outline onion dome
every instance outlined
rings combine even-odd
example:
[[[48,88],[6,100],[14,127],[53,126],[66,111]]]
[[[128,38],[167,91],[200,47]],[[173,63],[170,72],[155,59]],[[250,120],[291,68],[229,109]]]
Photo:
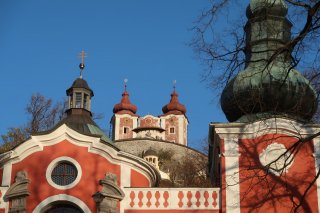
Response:
[[[306,78],[296,70],[292,69],[291,56],[290,50],[286,50],[275,56],[275,51],[285,45],[291,39],[291,24],[286,17],[287,9],[285,3],[281,0],[252,0],[247,11],[248,21],[245,27],[246,35],[246,65],[245,70],[241,72],[230,81],[222,92],[221,99],[221,106],[227,118],[231,122],[248,120],[248,118],[254,119],[276,115],[291,117],[300,120],[308,121],[312,118],[317,108],[317,96],[315,91]]]
[[[186,107],[179,102],[178,98],[178,94],[176,92],[175,87],[174,90],[172,94],[171,95],[171,99],[169,103],[162,108],[163,113],[166,114],[172,114],[181,115],[186,113]]]
[[[125,114],[136,115],[135,113],[137,112],[137,107],[131,103],[129,97],[129,92],[128,94],[126,87],[127,87],[125,84],[125,90],[122,94],[122,98],[120,102],[121,103],[116,104],[113,109],[113,113],[121,114]]]

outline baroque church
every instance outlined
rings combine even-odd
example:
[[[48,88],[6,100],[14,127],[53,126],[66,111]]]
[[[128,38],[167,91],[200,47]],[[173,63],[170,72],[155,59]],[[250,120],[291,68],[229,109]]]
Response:
[[[291,24],[286,17],[288,8],[283,0],[251,0],[247,10],[248,21],[245,27],[246,37],[246,68],[232,79],[224,89],[221,96],[221,106],[229,122],[225,123],[210,123],[208,137],[209,157],[188,147],[188,120],[185,106],[179,102],[176,88],[172,92],[170,102],[163,107],[163,114],[158,116],[149,115],[139,116],[135,105],[131,103],[126,85],[120,102],[114,105],[111,121],[112,137],[108,137],[92,119],[91,106],[94,93],[81,75],[77,78],[66,92],[68,97],[68,107],[65,118],[50,130],[34,134],[27,140],[8,151],[0,155],[0,213],[91,213],[95,212],[108,213],[212,213],[225,212],[229,213],[252,212],[320,212],[320,183],[319,174],[320,152],[320,125],[312,123],[311,119],[317,108],[317,96],[315,91],[307,80],[296,70],[291,67],[289,49],[275,55],[275,50],[282,47],[288,42],[291,36]],[[184,157],[193,155],[199,158],[208,160],[208,168],[211,187],[203,187],[179,186],[179,178],[176,186],[162,186],[164,180],[172,180],[172,170],[167,170],[162,163],[161,153],[172,153],[171,163],[177,163]],[[81,62],[80,67],[81,73],[85,66]],[[276,59],[269,60],[274,54]]]

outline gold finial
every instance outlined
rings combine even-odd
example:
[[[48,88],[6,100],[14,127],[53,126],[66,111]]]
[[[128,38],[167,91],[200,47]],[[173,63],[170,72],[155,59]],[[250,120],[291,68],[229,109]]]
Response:
[[[128,79],[126,77],[124,80],[125,92],[127,89],[127,85]]]
[[[177,81],[175,80],[173,80],[173,86],[174,92],[176,89],[176,85]]]
[[[79,66],[80,70],[80,78],[82,78],[82,73],[85,66],[84,63],[84,58],[87,57],[87,54],[83,49],[79,55],[80,59],[81,57],[81,62]]]

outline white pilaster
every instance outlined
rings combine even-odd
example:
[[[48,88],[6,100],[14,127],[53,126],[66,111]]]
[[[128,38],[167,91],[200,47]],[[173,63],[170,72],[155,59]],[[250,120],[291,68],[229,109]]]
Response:
[[[225,173],[226,181],[225,179],[226,185],[226,212],[231,213],[240,213],[240,194],[239,167],[239,153],[238,138],[224,138],[224,148],[225,152],[223,153],[225,158]]]
[[[115,114],[115,120],[114,129],[115,127],[114,134],[115,134],[114,137],[115,140],[118,140],[120,136],[119,135],[120,121],[119,117]]]
[[[12,164],[10,163],[6,163],[4,166],[3,171],[2,186],[10,186],[11,178],[12,168]]]
[[[120,184],[121,188],[128,187],[132,186],[131,185],[131,168],[126,165],[122,164],[121,165],[121,177]]]
[[[184,142],[183,137],[184,139],[184,130],[183,132],[184,128],[184,122],[183,122],[184,120],[182,116],[179,116],[178,119],[179,122],[178,123],[179,136],[178,141],[179,144],[185,145]]]

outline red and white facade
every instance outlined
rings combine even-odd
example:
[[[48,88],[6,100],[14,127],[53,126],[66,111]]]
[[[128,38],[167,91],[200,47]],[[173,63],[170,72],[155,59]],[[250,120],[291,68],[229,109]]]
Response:
[[[271,118],[269,119],[256,121],[252,123],[247,123],[211,124],[210,130],[211,168],[211,176],[217,178],[221,183],[221,196],[222,204],[221,208],[222,212],[294,212],[297,206],[302,203],[297,212],[320,212],[320,180],[316,176],[318,172],[320,144],[320,137],[316,135],[320,130],[320,126],[312,124],[303,124],[287,118]]]
[[[185,106],[179,103],[178,99],[178,95],[174,89],[173,94],[172,92],[170,103],[164,106],[162,110],[164,114],[159,116],[147,115],[141,117],[136,114],[138,108],[130,102],[129,98],[129,94],[125,88],[125,90],[119,103],[115,105],[113,110],[114,114],[111,119],[111,123],[113,131],[113,135],[112,139],[116,141],[119,140],[139,138],[150,138],[154,139],[167,141],[187,146],[188,124],[188,120],[185,114],[186,110]]]
[[[159,180],[159,175],[157,170],[145,160],[130,154],[120,151],[111,144],[101,141],[100,137],[86,136],[71,129],[64,124],[48,134],[34,136],[11,151],[2,155],[0,160],[1,166],[0,175],[1,179],[1,193],[0,212],[9,212],[13,206],[13,202],[16,202],[15,198],[11,199],[5,199],[8,189],[18,182],[16,176],[22,170],[26,175],[27,182],[26,193],[21,197],[25,197],[25,211],[18,212],[45,212],[49,207],[59,203],[66,203],[71,204],[86,213],[92,212],[96,212],[96,204],[92,196],[97,192],[102,191],[101,185],[98,181],[103,179],[107,173],[111,173],[117,177],[116,185],[123,191],[124,195],[123,200],[118,202],[118,206],[119,212],[137,213],[140,212],[219,212],[220,197],[218,188],[205,189],[185,188],[154,188]],[[60,162],[67,162],[73,164],[77,170],[77,177],[71,184],[63,186],[53,183],[51,175],[54,166]]]

